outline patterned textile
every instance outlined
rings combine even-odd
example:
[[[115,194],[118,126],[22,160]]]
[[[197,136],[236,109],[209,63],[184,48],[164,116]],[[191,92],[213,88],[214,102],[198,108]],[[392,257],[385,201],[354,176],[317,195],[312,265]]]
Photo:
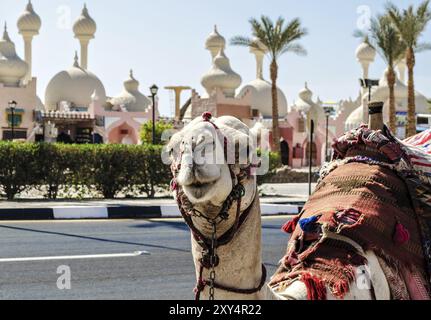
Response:
[[[355,241],[365,249],[383,253],[389,260],[396,261],[407,270],[425,270],[425,266],[429,266],[428,273],[415,278],[428,280],[431,264],[431,200],[430,176],[424,167],[431,168],[431,156],[394,138],[386,127],[384,132],[370,130],[365,126],[349,132],[334,143],[334,154],[333,161],[322,168],[320,181],[315,192],[309,200],[297,221],[288,248],[287,255],[282,261],[281,267],[270,283],[275,286],[281,282],[296,279],[316,279],[307,288],[312,292],[322,280],[330,288],[335,296],[341,298],[348,292],[356,268],[364,264],[362,256],[354,247],[326,235],[333,234]],[[408,298],[404,290],[397,291],[391,287],[394,299],[404,299]],[[403,276],[398,271],[393,273],[393,278],[399,279]],[[429,296],[428,284],[422,284],[427,296]],[[316,295],[323,299],[327,297]]]
[[[392,300],[410,300],[410,295],[405,282],[399,270],[399,266],[392,263],[388,263],[386,259],[384,259],[381,255],[377,257],[380,265],[386,277],[390,289]]]
[[[422,151],[426,153],[431,154],[431,129],[429,129],[419,134],[405,140],[404,139],[404,143],[408,144],[408,145],[417,147],[421,149]]]

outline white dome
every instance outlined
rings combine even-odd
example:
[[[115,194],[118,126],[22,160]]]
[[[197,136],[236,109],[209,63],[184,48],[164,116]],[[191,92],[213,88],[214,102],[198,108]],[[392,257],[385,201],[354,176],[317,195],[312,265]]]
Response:
[[[53,77],[48,84],[45,95],[45,105],[47,110],[56,110],[58,102],[67,101],[72,103],[78,107],[87,107],[91,104],[93,92],[96,92],[99,99],[103,105],[106,103],[106,92],[102,82],[100,81],[98,77],[89,71],[81,68],[78,63],[78,58],[75,54],[75,62],[72,68],[68,70],[62,71]]]
[[[36,14],[33,8],[33,6],[30,0],[29,1],[25,10],[21,15],[18,20],[17,24],[19,31],[20,34],[24,34],[29,33],[34,35],[38,34],[41,27],[41,21],[40,17]]]
[[[299,93],[299,99],[295,102],[295,106],[297,111],[306,113],[310,111],[310,110],[314,104],[312,100],[313,93],[308,87],[307,83],[305,83],[305,87]]]
[[[28,64],[24,61],[16,54],[15,45],[11,40],[8,34],[6,25],[5,25],[2,39],[0,41],[0,83],[3,83],[7,85],[14,86],[18,85],[21,79],[27,74],[28,68]]]
[[[252,100],[251,105],[253,109],[257,109],[264,117],[272,117],[272,86],[269,82],[262,79],[256,79],[251,82],[243,87],[237,97],[243,96],[247,91],[251,92]],[[279,113],[280,117],[284,117],[288,111],[288,105],[286,97],[281,89],[278,88],[278,105]]]
[[[78,18],[76,22],[74,23],[73,30],[76,38],[84,37],[92,39],[96,33],[97,27],[95,22],[91,17],[88,12],[88,10],[85,4],[81,14]]]
[[[210,71],[202,77],[202,84],[205,89],[210,96],[216,88],[220,89],[224,92],[227,97],[234,97],[236,89],[241,85],[242,80],[240,76],[232,70],[229,59],[226,56],[223,49],[222,49],[213,61],[213,65]]]
[[[214,26],[214,30],[208,37],[206,41],[205,48],[213,52],[218,53],[220,50],[225,49],[226,43],[226,41],[224,37],[220,35],[217,29],[217,26]]]
[[[375,60],[376,54],[376,50],[371,46],[367,40],[363,41],[358,47],[356,51],[356,56],[358,61],[361,62],[372,62]]]
[[[360,106],[352,112],[350,116],[346,119],[345,125],[345,129],[347,130],[351,130],[357,128],[362,124],[363,124],[363,108],[364,107]]]
[[[123,92],[116,97],[112,98],[109,102],[114,106],[123,106],[130,112],[145,112],[152,104],[151,100],[139,91],[139,82],[135,79],[133,75],[133,71],[131,69],[129,77],[124,83],[124,88]]]
[[[308,88],[308,84],[306,82],[304,88],[299,93],[299,97],[295,103],[295,109],[299,112],[307,114],[317,123],[321,119],[325,118],[324,110],[320,104],[313,101],[313,92]]]

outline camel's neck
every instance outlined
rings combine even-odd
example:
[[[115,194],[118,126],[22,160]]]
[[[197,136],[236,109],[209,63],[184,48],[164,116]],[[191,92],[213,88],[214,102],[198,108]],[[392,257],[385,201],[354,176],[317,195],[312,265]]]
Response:
[[[216,270],[216,283],[225,286],[241,289],[251,289],[257,287],[261,281],[262,275],[261,236],[261,217],[259,197],[257,193],[248,202],[243,204],[242,209],[245,207],[243,211],[251,206],[248,218],[241,227],[230,243],[217,249],[217,253],[220,259],[220,263]],[[253,300],[263,298],[261,293],[246,295],[227,292],[222,290],[215,289],[215,300]],[[201,268],[202,249],[192,236],[192,249],[196,270],[197,278],[199,278],[199,272]],[[207,286],[201,294],[201,299],[205,300],[209,299],[209,289]],[[203,280],[209,280],[210,270],[204,269],[203,274]],[[232,212],[230,216],[234,218],[235,213]],[[226,231],[228,226],[225,226]]]

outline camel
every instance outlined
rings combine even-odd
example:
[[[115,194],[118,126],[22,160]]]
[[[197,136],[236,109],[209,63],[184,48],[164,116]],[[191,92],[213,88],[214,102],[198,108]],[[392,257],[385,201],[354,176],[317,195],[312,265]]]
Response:
[[[260,203],[255,173],[259,165],[256,158],[251,156],[257,147],[251,130],[238,119],[228,116],[213,118],[208,112],[201,117],[194,120],[173,136],[167,147],[171,157],[173,175],[172,190],[185,220],[192,232],[192,253],[196,271],[197,284],[195,290],[196,300],[309,300],[319,298],[331,300],[387,300],[394,299],[394,294],[391,284],[394,278],[390,276],[390,263],[385,263],[375,248],[366,247],[353,239],[325,228],[316,239],[310,239],[315,244],[330,239],[340,241],[353,250],[360,259],[356,259],[354,273],[343,293],[339,294],[328,284],[318,281],[312,282],[303,275],[290,278],[283,276],[283,265],[288,260],[287,256],[280,261],[281,267],[277,274],[268,282],[265,268],[262,263],[261,226]],[[370,113],[370,129],[379,130],[383,128],[381,108],[379,112]],[[291,232],[305,235],[298,225],[299,217],[294,220],[297,225],[290,223]],[[288,251],[298,244],[290,240]],[[315,202],[312,197],[307,205],[312,206]],[[317,256],[326,254],[316,251]],[[234,146],[233,151],[226,146]],[[349,254],[347,259],[354,259]]]

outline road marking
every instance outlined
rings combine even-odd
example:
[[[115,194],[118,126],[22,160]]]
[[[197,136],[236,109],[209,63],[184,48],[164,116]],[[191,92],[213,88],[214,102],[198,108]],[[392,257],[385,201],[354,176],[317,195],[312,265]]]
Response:
[[[15,262],[27,262],[44,261],[67,260],[73,260],[96,259],[120,258],[132,257],[136,257],[146,255],[150,255],[150,253],[146,251],[137,251],[132,253],[108,254],[83,255],[65,256],[38,257],[13,258],[0,259],[0,263]]]

